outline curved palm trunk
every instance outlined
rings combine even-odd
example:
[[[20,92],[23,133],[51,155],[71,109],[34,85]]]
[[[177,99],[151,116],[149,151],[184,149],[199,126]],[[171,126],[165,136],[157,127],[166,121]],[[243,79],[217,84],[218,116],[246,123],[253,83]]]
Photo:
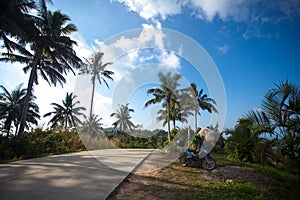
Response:
[[[29,103],[31,98],[33,85],[34,79],[36,78],[36,74],[37,66],[39,60],[42,54],[42,51],[39,51],[35,57],[33,62],[28,83],[26,94],[24,106],[21,119],[20,126],[18,132],[18,134],[22,134],[20,133],[24,132],[26,121],[28,111],[29,107]]]
[[[90,118],[92,118],[93,111],[92,113],[93,107],[94,98],[95,84],[95,77],[93,80],[92,87],[93,85],[92,90],[91,102],[90,107]]]

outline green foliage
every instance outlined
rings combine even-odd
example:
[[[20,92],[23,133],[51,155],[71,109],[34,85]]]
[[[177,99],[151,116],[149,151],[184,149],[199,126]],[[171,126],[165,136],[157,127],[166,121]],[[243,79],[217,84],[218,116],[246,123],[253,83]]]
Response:
[[[74,69],[79,67],[81,63],[81,59],[76,54],[72,46],[77,43],[69,37],[70,33],[77,31],[76,25],[69,23],[70,18],[58,10],[53,12],[47,9],[46,2],[45,0],[40,0],[37,6],[33,3],[33,6],[37,12],[37,13],[33,15],[22,13],[22,11],[25,11],[27,6],[20,9],[19,3],[13,4],[8,8],[18,12],[11,14],[4,13],[4,19],[11,16],[10,23],[22,24],[22,31],[18,31],[10,29],[2,32],[0,37],[4,39],[5,37],[5,46],[8,47],[8,46],[12,47],[14,51],[9,51],[5,53],[2,53],[1,61],[12,62],[19,62],[25,65],[23,69],[25,73],[30,72],[23,111],[18,132],[23,133],[26,124],[29,104],[33,91],[34,84],[38,84],[39,77],[41,77],[50,84],[56,85],[59,84],[63,85],[66,81],[64,76],[69,72],[75,74]],[[10,41],[14,46],[7,45],[8,40],[3,33],[7,31],[10,36],[14,36],[14,42]],[[4,25],[1,22],[1,31]],[[13,17],[16,13],[18,17]],[[5,26],[10,24],[6,22],[7,24]]]
[[[229,136],[226,142],[225,149],[225,150],[229,155],[242,161],[253,162],[254,162],[254,147],[256,143],[258,140],[258,135],[253,132],[252,127],[253,123],[248,119],[240,119],[236,127],[232,130],[226,130],[226,134],[229,135]]]
[[[44,117],[52,116],[52,117],[47,125],[51,124],[51,128],[59,127],[61,126],[65,128],[65,129],[70,128],[82,123],[79,117],[85,115],[80,111],[84,111],[87,109],[83,107],[77,107],[77,105],[81,103],[80,102],[74,100],[78,97],[72,93],[66,93],[65,99],[63,101],[62,99],[62,104],[54,103],[50,103],[53,107],[54,111],[46,113]]]
[[[300,105],[300,90],[298,86],[287,81],[282,81],[266,93],[262,102],[262,108],[258,110],[253,110],[248,113],[247,118],[255,125],[252,129],[261,135],[269,134],[272,137],[274,141],[270,142],[265,142],[257,145],[257,150],[262,152],[260,162],[266,162],[266,159],[262,159],[264,155],[272,159],[277,164],[279,160],[287,167],[296,169],[296,173],[300,174]],[[270,151],[271,147],[275,147],[276,151]]]
[[[158,120],[162,120],[164,124],[167,124],[168,128],[168,139],[169,143],[171,140],[170,131],[171,133],[170,122],[172,117],[171,113],[174,109],[171,107],[177,104],[178,104],[178,100],[179,92],[178,87],[180,86],[179,81],[181,79],[181,75],[179,74],[171,74],[171,72],[164,74],[160,72],[159,71],[158,76],[160,83],[160,87],[158,88],[152,88],[147,91],[147,95],[152,94],[153,98],[148,101],[145,103],[145,107],[149,107],[148,106],[153,104],[162,103],[163,111],[159,111],[163,113],[158,113]],[[175,124],[176,117],[173,118]]]
[[[13,132],[13,128],[16,133],[20,124],[22,109],[23,108],[25,101],[26,89],[22,89],[22,84],[20,84],[20,85],[10,92],[4,87],[5,86],[0,85],[1,90],[3,91],[0,95],[0,121],[2,122],[1,127],[1,132],[5,133],[8,138]],[[32,95],[29,104],[29,108],[26,119],[27,119],[25,126],[28,128],[32,126],[30,125],[37,125],[38,123],[38,119],[40,118],[39,113],[39,109],[38,105],[34,103],[34,101],[36,97]]]
[[[124,105],[119,105],[119,109],[116,110],[116,112],[111,114],[111,117],[114,117],[118,120],[113,123],[114,127],[115,128],[119,127],[121,129],[119,130],[125,131],[132,130],[136,127],[132,121],[131,122],[132,116],[131,118],[130,112],[134,112],[134,110],[130,108],[129,107],[129,103],[128,103]]]
[[[121,148],[162,148],[168,144],[167,137],[167,132],[166,132],[162,130],[156,130],[152,131],[148,131],[149,136],[144,136],[142,137],[129,135],[128,133],[122,131],[110,132],[106,132],[106,137],[111,141],[117,146]]]
[[[14,159],[25,159],[37,157],[54,154],[59,154],[73,152],[83,150],[85,149],[76,133],[71,131],[55,129],[55,130],[44,131],[40,129],[35,129],[34,131],[29,133],[25,132],[25,133],[8,139],[1,136],[0,156],[1,162],[8,161]]]

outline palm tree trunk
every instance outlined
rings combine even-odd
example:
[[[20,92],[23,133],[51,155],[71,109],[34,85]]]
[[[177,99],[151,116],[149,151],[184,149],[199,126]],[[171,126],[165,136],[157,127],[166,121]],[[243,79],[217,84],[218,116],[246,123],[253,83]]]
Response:
[[[194,114],[195,116],[195,134],[197,134],[197,128],[198,130],[197,123],[197,113],[198,115],[197,111],[196,109]]]
[[[68,117],[66,115],[65,120],[65,125],[64,129],[67,130],[68,124]]]
[[[170,128],[170,103],[171,102],[167,101],[167,116],[168,130],[168,140],[170,143],[171,140],[171,138],[170,131],[171,133]]]
[[[176,127],[176,123],[174,118],[173,123],[173,127],[175,128],[173,128],[175,131]]]
[[[9,136],[11,128],[12,120],[9,120],[7,128],[7,138],[9,138]]]
[[[92,81],[92,94],[91,98],[90,111],[90,118],[92,118],[92,111],[93,107],[94,97],[95,83],[95,77]]]
[[[24,133],[23,132],[25,128],[26,120],[29,107],[29,103],[32,95],[32,90],[34,81],[36,77],[36,73],[37,67],[38,62],[42,54],[42,51],[38,51],[38,52],[33,61],[32,68],[31,70],[29,79],[26,94],[25,101],[23,110],[21,119],[20,126],[18,132],[18,134]]]

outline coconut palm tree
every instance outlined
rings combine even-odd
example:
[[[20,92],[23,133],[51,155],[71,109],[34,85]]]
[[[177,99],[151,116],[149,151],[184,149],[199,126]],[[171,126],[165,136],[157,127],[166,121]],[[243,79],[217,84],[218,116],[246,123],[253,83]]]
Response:
[[[22,85],[21,83],[18,87],[11,92],[8,91],[4,86],[0,86],[3,92],[4,93],[0,93],[0,120],[3,121],[4,129],[7,135],[7,137],[10,135],[12,126],[13,124],[16,130],[17,130],[20,121],[22,110],[24,103],[26,93],[26,89],[21,89]],[[27,122],[25,126],[26,128],[30,128],[31,124],[37,125],[38,124],[38,120],[40,117],[38,113],[39,113],[39,107],[34,102],[35,97],[33,96],[32,96],[30,101],[28,114],[27,115]]]
[[[81,120],[77,117],[82,116],[84,116],[84,114],[80,112],[86,110],[84,107],[77,107],[75,106],[81,102],[77,101],[74,100],[77,96],[72,93],[67,93],[65,98],[62,102],[62,105],[55,103],[51,103],[54,109],[54,111],[45,114],[44,117],[53,116],[50,120],[48,124],[48,125],[51,124],[51,128],[53,128],[57,126],[62,126],[66,129],[69,128],[74,127],[79,124],[81,124]]]
[[[172,102],[176,102],[178,98],[179,94],[178,88],[180,84],[178,82],[181,77],[181,75],[180,74],[176,74],[172,75],[170,71],[166,74],[162,74],[164,73],[160,72],[159,71],[158,76],[160,83],[161,83],[160,88],[152,88],[147,91],[147,94],[152,94],[154,97],[145,103],[145,107],[147,107],[150,105],[163,102],[162,103],[166,106],[166,120],[168,127],[168,141],[172,140],[171,139],[170,134],[171,130],[170,130],[171,110],[171,106]]]
[[[94,98],[94,94],[96,82],[98,79],[99,84],[102,84],[103,81],[109,89],[109,86],[106,80],[106,78],[113,80],[112,75],[115,73],[113,72],[105,69],[107,67],[112,64],[112,62],[104,63],[103,64],[102,60],[104,53],[99,52],[95,53],[88,59],[84,59],[85,61],[83,64],[79,74],[90,74],[91,76],[92,90],[91,100],[90,111],[90,117],[92,117],[92,110]]]
[[[40,0],[38,10],[38,17],[36,17],[34,25],[38,31],[37,32],[33,31],[32,34],[33,40],[29,42],[31,50],[27,50],[23,49],[16,53],[14,52],[3,53],[4,57],[2,60],[7,61],[25,63],[24,72],[30,72],[25,102],[22,114],[21,123],[19,129],[19,134],[23,132],[25,125],[29,104],[32,93],[33,85],[38,83],[38,74],[51,85],[52,83],[55,87],[57,83],[63,85],[66,81],[63,75],[70,71],[75,75],[72,67],[79,68],[82,62],[73,49],[73,45],[76,45],[76,42],[70,39],[69,34],[77,30],[75,25],[67,22],[71,20],[67,15],[63,14],[59,11],[52,12],[47,10],[45,0]]]
[[[114,128],[119,127],[121,131],[126,131],[131,130],[136,127],[132,121],[131,120],[130,112],[134,112],[134,110],[129,108],[129,103],[125,104],[127,105],[119,105],[119,109],[114,113],[111,114],[111,117],[116,117],[117,119],[118,120],[113,123],[114,127]]]
[[[180,121],[182,123],[188,122],[187,119],[188,115],[191,114],[189,111],[184,111],[186,110],[181,109],[180,104],[179,102],[172,102],[170,108],[170,121],[172,121],[173,125],[173,129],[176,129],[176,121]],[[163,121],[163,125],[164,127],[167,123],[167,112],[165,108],[167,106],[163,105],[164,109],[161,109],[157,112],[158,116],[156,119],[159,121]]]
[[[197,124],[198,120],[198,114],[199,116],[201,115],[200,110],[205,110],[209,112],[210,113],[215,112],[217,113],[218,112],[215,106],[216,105],[216,101],[212,98],[208,97],[208,95],[203,92],[203,89],[202,89],[198,91],[197,86],[195,83],[191,83],[190,87],[184,90],[186,95],[185,96],[185,101],[188,101],[188,103],[186,102],[185,104],[188,108],[189,109],[194,112],[193,114],[195,118],[195,130],[197,133],[198,128]]]
[[[86,133],[87,133],[93,136],[99,135],[101,130],[103,130],[102,125],[103,125],[100,121],[103,119],[98,117],[100,116],[93,114],[91,115],[93,116],[89,116],[89,118],[84,117],[86,118],[86,121],[83,122],[83,132]]]

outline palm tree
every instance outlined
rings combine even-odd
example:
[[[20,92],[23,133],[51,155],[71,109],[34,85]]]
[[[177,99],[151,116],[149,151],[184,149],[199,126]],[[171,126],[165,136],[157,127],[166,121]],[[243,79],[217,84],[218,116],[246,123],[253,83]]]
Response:
[[[75,106],[81,102],[77,101],[74,100],[77,96],[72,93],[67,93],[65,98],[66,99],[62,101],[62,105],[55,103],[51,103],[54,109],[54,111],[45,114],[44,117],[47,117],[53,115],[53,116],[49,122],[48,125],[52,123],[51,128],[53,128],[59,125],[64,127],[66,129],[72,127],[74,127],[80,123],[81,123],[81,120],[77,117],[82,116],[84,116],[84,114],[80,112],[86,110],[84,107],[77,107]]]
[[[159,80],[161,84],[161,88],[152,88],[147,91],[147,94],[151,94],[155,97],[145,103],[145,107],[148,107],[149,105],[158,103],[163,102],[163,105],[167,106],[166,107],[166,121],[168,125],[168,140],[170,143],[171,139],[170,135],[171,129],[170,131],[171,110],[171,106],[172,102],[176,102],[178,98],[178,89],[179,85],[178,81],[181,77],[181,75],[180,74],[176,74],[172,75],[171,72],[166,73],[168,74],[164,74],[161,72],[158,73]]]
[[[30,42],[31,51],[23,49],[16,53],[2,53],[5,57],[1,60],[8,61],[25,63],[24,72],[30,72],[25,102],[22,114],[21,123],[19,129],[19,134],[23,132],[25,125],[30,99],[32,95],[33,84],[38,84],[38,73],[50,84],[48,85],[54,84],[55,87],[57,83],[63,85],[66,81],[63,75],[70,71],[75,75],[72,67],[79,68],[81,63],[80,58],[76,56],[76,52],[73,50],[73,46],[77,43],[68,37],[69,34],[76,31],[77,29],[75,25],[67,22],[71,20],[67,15],[63,14],[59,11],[52,12],[47,10],[45,0],[41,0],[37,9],[38,11],[38,17],[35,18],[35,26],[38,31],[37,32],[33,31],[31,36],[35,39]]]
[[[118,120],[113,123],[114,127],[114,128],[119,127],[121,131],[126,131],[131,130],[136,127],[135,126],[133,122],[131,120],[130,112],[134,112],[134,110],[129,108],[129,103],[125,104],[127,105],[119,105],[119,109],[114,113],[111,114],[111,117],[116,117],[117,119]]]
[[[83,122],[83,132],[85,132],[93,136],[99,135],[100,131],[103,130],[102,125],[103,125],[100,121],[103,119],[101,118],[97,118],[100,116],[92,114],[92,116],[88,116],[90,117],[85,119],[87,120]]]
[[[218,112],[215,106],[216,105],[216,101],[212,98],[208,97],[208,95],[203,93],[203,89],[199,90],[198,92],[197,87],[198,86],[194,83],[191,83],[190,87],[186,89],[188,97],[187,99],[184,99],[189,102],[184,104],[190,108],[187,108],[191,110],[194,112],[195,122],[195,130],[197,133],[198,128],[197,124],[198,120],[198,115],[201,115],[200,110],[205,110],[209,112],[210,113],[214,112],[218,113]]]
[[[248,161],[253,162],[254,160],[254,149],[255,145],[259,140],[258,134],[253,130],[253,122],[250,120],[246,118],[243,118],[239,119],[237,124],[233,130],[229,129],[225,130],[224,134],[228,135],[225,148],[226,152],[242,161]]]
[[[300,152],[299,148],[300,144],[299,136],[300,130],[300,90],[298,86],[287,81],[281,82],[273,89],[268,91],[264,97],[262,104],[262,108],[260,109],[250,111],[247,115],[247,118],[251,120],[256,126],[256,131],[262,134],[270,134],[277,141],[284,144],[283,151],[292,161],[298,170],[298,174],[300,174],[300,162],[297,156]]]
[[[0,86],[3,91],[4,92],[0,94],[0,120],[5,122],[2,124],[4,125],[3,129],[4,129],[7,135],[7,137],[9,136],[11,132],[12,124],[14,125],[16,130],[17,130],[20,121],[22,110],[24,103],[26,93],[26,89],[22,89],[22,84],[19,85],[19,86],[10,93],[4,86]],[[36,97],[32,96],[30,101],[28,114],[27,115],[27,122],[25,126],[26,128],[30,128],[30,124],[38,125],[38,120],[40,117],[38,113],[39,113],[39,107],[33,102],[35,98]]]
[[[4,45],[9,52],[16,49],[23,49],[24,42],[29,42],[32,38],[33,32],[38,32],[34,25],[34,21],[35,17],[28,14],[28,11],[36,8],[36,3],[32,0],[1,0],[0,3],[0,38],[3,42]],[[12,37],[18,41],[11,40]]]
[[[187,119],[187,118],[190,113],[189,111],[184,111],[186,110],[181,109],[180,104],[179,102],[172,102],[170,108],[170,121],[174,122],[173,123],[173,129],[176,129],[176,121],[179,121],[183,123],[188,122]],[[157,113],[158,115],[157,120],[159,121],[163,121],[163,125],[164,127],[167,123],[167,113],[166,109],[160,109]],[[167,106],[163,105],[164,108]]]
[[[92,115],[92,110],[94,98],[94,95],[96,80],[98,80],[99,84],[102,84],[103,81],[109,89],[109,86],[105,78],[107,78],[111,80],[113,80],[113,78],[111,76],[115,73],[106,69],[106,67],[107,67],[113,63],[111,62],[109,62],[104,64],[103,65],[102,60],[104,53],[98,52],[96,53],[94,53],[89,59],[85,59],[85,61],[83,64],[79,74],[91,74],[92,92],[90,110],[90,118]]]

